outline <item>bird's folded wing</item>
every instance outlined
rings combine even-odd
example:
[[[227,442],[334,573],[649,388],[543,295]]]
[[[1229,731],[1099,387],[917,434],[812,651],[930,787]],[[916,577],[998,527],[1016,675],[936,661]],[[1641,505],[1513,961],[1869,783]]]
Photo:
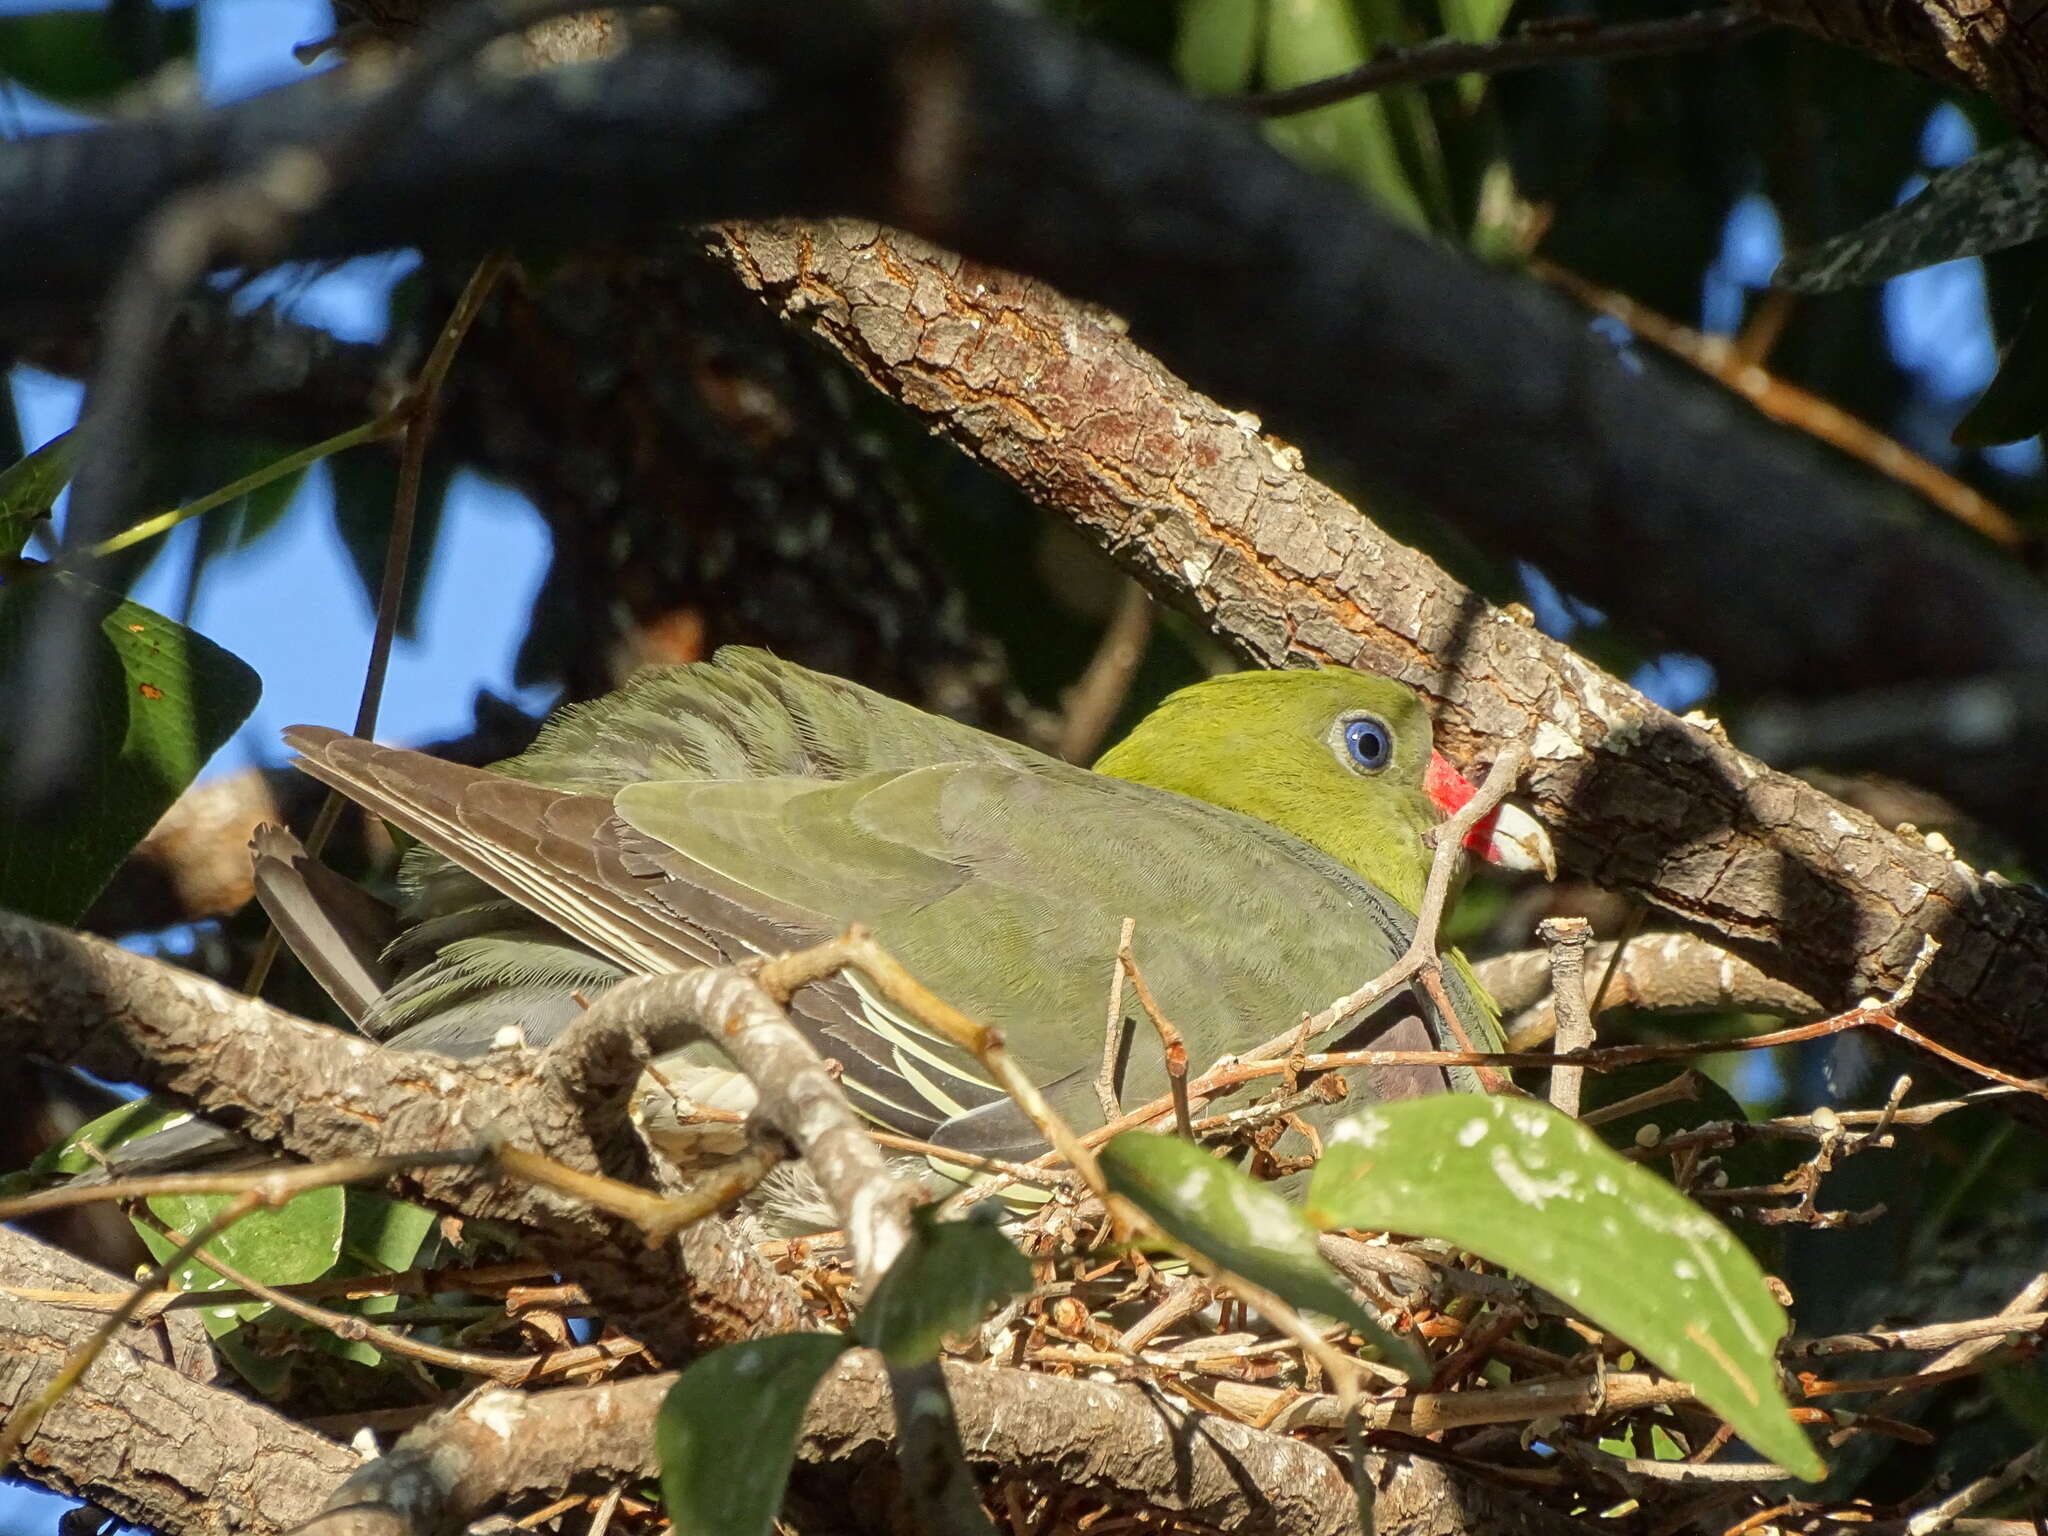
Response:
[[[395,913],[356,883],[337,874],[311,855],[287,829],[266,823],[256,828],[250,844],[254,885],[258,899],[288,946],[353,1022],[361,1024],[392,979],[382,956],[399,929]]]

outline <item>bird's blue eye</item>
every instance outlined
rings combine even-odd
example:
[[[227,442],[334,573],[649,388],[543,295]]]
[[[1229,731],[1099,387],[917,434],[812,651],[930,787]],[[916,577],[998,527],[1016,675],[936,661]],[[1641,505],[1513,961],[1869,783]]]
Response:
[[[1346,722],[1344,729],[1344,742],[1351,760],[1360,770],[1377,771],[1386,766],[1392,754],[1392,737],[1387,725],[1373,718],[1359,718]]]

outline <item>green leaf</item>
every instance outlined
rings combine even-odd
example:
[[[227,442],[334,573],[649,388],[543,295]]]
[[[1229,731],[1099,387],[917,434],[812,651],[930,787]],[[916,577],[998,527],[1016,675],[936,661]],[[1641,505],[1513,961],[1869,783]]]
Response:
[[[22,812],[0,811],[0,906],[59,923],[73,923],[84,913],[123,859],[251,712],[261,692],[257,675],[231,653],[158,613],[72,578],[45,575],[0,586],[0,676],[16,671],[28,637],[58,600],[88,602],[98,619],[72,696],[47,703],[85,716],[89,751],[78,781],[56,804]],[[0,782],[6,782],[13,748],[0,740]]]
[[[1986,151],[1934,176],[1919,194],[1853,230],[1786,257],[1771,280],[1776,286],[1798,292],[1819,293],[1875,283],[1944,261],[2009,249],[2048,234],[2048,157],[2028,141],[2017,140]]]
[[[938,1358],[944,1337],[973,1329],[992,1307],[1032,1286],[1032,1268],[1013,1243],[991,1224],[977,1220],[938,1222],[926,1207],[914,1213],[912,1239],[879,1282],[861,1312],[856,1330],[862,1342],[882,1353],[892,1366],[906,1366]]]
[[[1825,1466],[1791,1418],[1779,1390],[1774,1348],[1788,1325],[1756,1262],[1728,1230],[1661,1179],[1606,1148],[1588,1129],[1538,1101],[1445,1096],[1377,1106],[1339,1123],[1312,1178],[1305,1215],[1318,1227],[1388,1230],[1453,1241],[1549,1290],[1679,1378],[1757,1449],[1803,1478],[1818,1480]]]
[[[256,1210],[213,1239],[206,1247],[229,1266],[267,1285],[280,1286],[318,1279],[330,1271],[340,1256],[346,1213],[346,1191],[330,1186],[298,1195],[279,1208]],[[146,1205],[159,1221],[188,1239],[239,1196],[225,1195],[151,1196]],[[254,1302],[198,1309],[210,1334],[221,1335],[269,1309],[266,1303]],[[232,1284],[212,1269],[189,1260],[172,1271],[173,1282],[181,1289],[200,1292],[229,1288]],[[180,1247],[149,1225],[136,1223],[141,1239],[160,1263]]]
[[[1379,92],[1270,122],[1266,131],[1284,148],[1302,160],[1342,176],[1372,196],[1385,212],[1419,230],[1429,227],[1428,214],[1402,162],[1389,106],[1398,92]],[[1283,88],[1324,78],[1358,66],[1370,55],[1367,41],[1347,0],[1292,0],[1270,7],[1263,42],[1263,75],[1268,87]]]
[[[104,1165],[95,1153],[105,1154],[139,1138],[193,1119],[190,1109],[149,1095],[122,1104],[78,1128],[62,1141],[45,1149],[22,1171],[0,1182],[0,1194],[21,1192],[76,1175],[90,1173]]]
[[[344,1247],[348,1254],[375,1272],[401,1273],[411,1269],[428,1240],[433,1236],[438,1218],[436,1212],[365,1189],[349,1188],[346,1192],[346,1215]]]
[[[2048,428],[2048,288],[2037,293],[2018,329],[2001,349],[1998,371],[1984,392],[1953,430],[1952,440],[1959,445],[1980,446],[2019,441]]]
[[[192,56],[197,42],[196,10],[192,7],[170,10],[150,6],[109,6],[103,9],[51,10],[0,18],[0,75],[55,103],[82,109],[102,105],[173,59]]]
[[[804,1411],[819,1381],[854,1341],[838,1334],[791,1333],[725,1345],[687,1367],[665,1398],[656,1423],[656,1447],[665,1507],[677,1536],[766,1536],[778,1511],[801,1430]]]
[[[1194,94],[1216,96],[1240,94],[1249,89],[1256,66],[1262,0],[1181,0],[1173,58],[1175,74]]]
[[[1417,1380],[1427,1380],[1430,1365],[1415,1344],[1392,1335],[1357,1301],[1318,1249],[1316,1234],[1292,1203],[1236,1168],[1179,1137],[1132,1131],[1116,1136],[1100,1150],[1099,1159],[1107,1184],[1165,1231],[1213,1265],[1265,1288],[1289,1303],[1336,1318],[1359,1332],[1391,1362]]]
[[[20,554],[37,521],[49,518],[53,504],[73,474],[68,431],[52,439],[34,452],[0,472],[0,559]]]

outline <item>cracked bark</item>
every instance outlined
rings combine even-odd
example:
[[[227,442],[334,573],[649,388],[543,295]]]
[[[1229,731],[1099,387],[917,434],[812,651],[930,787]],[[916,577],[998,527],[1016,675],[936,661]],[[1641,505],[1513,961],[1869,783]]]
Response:
[[[833,344],[876,386],[1092,534],[1157,592],[1174,597],[1264,665],[1315,661],[1384,671],[1418,686],[1435,704],[1440,747],[1466,765],[1506,740],[1531,741],[1530,798],[1555,835],[1562,864],[1603,885],[1633,893],[1719,936],[1767,972],[1838,1008],[1895,988],[1930,932],[1944,943],[1906,1016],[1949,1047],[2025,1076],[2048,1075],[2048,900],[2001,885],[1734,749],[1718,729],[1681,720],[1471,592],[1305,472],[1300,454],[1181,382],[1103,316],[1038,284],[854,222],[806,226],[731,226],[727,255],[749,285]]]
[[[133,1524],[186,1536],[273,1536],[312,1515],[335,1482],[360,1465],[361,1455],[237,1394],[210,1385],[211,1349],[196,1313],[183,1310],[129,1326],[66,1398],[54,1408],[25,1448],[23,1470],[43,1484],[94,1503]],[[99,1327],[101,1313],[0,1293],[0,1418],[41,1390],[74,1346]],[[118,1293],[127,1282],[10,1229],[0,1226],[0,1270],[12,1287]]]
[[[294,1017],[171,966],[138,957],[106,943],[0,912],[0,1048],[172,1094],[252,1140],[312,1160],[476,1146],[500,1137],[577,1168],[662,1184],[666,1165],[649,1163],[615,1105],[583,1105],[556,1090],[537,1053],[516,1050],[469,1062],[391,1049]],[[799,1326],[804,1315],[797,1293],[720,1220],[704,1221],[651,1250],[636,1230],[565,1198],[475,1169],[437,1169],[393,1182],[393,1194],[444,1210],[526,1227],[541,1257],[584,1286],[615,1322],[665,1359],[682,1359],[710,1344]]]

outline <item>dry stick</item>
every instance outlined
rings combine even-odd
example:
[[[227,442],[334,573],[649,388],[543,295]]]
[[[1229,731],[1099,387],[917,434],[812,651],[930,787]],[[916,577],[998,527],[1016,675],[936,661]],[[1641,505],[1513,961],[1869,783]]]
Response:
[[[501,251],[485,257],[473,271],[402,407],[405,426],[392,519],[379,586],[372,639],[352,735],[367,740],[374,736],[406,584],[426,452],[438,419],[442,389],[459,348],[497,281],[511,262]],[[347,802],[338,790],[329,789],[303,842],[308,855],[318,859]],[[249,995],[259,994],[280,949],[281,937],[274,926],[268,927],[242,988]]]
[[[1297,86],[1233,98],[1230,104],[1263,117],[1303,112],[1391,86],[1430,83],[1469,74],[1496,74],[1565,61],[1644,57],[1732,43],[1776,24],[1750,10],[1726,7],[1651,21],[1604,26],[1527,25],[1508,37],[1480,43],[1441,37],[1404,50],[1389,50],[1348,71]]]
[[[494,1147],[500,1166],[510,1175],[570,1196],[634,1223],[642,1230],[649,1248],[658,1247],[678,1232],[731,1206],[785,1160],[785,1150],[771,1138],[757,1136],[741,1151],[724,1158],[693,1181],[686,1195],[657,1195],[618,1180],[577,1170],[546,1156],[503,1143]]]
[[[0,1200],[0,1222],[12,1222],[49,1211],[102,1202],[181,1194],[253,1194],[268,1206],[280,1206],[295,1195],[311,1189],[376,1181],[423,1167],[480,1166],[493,1160],[489,1150],[477,1149],[339,1159],[315,1164],[285,1164],[257,1170],[139,1176],[86,1186],[68,1186]]]
[[[1157,1228],[1109,1188],[1089,1147],[1057,1114],[1005,1050],[1000,1032],[976,1022],[927,989],[861,927],[855,926],[837,939],[798,954],[762,963],[754,972],[764,991],[783,998],[799,986],[848,967],[858,969],[886,1000],[973,1053],[1098,1198],[1126,1224]],[[1197,1268],[1210,1272],[1309,1353],[1337,1385],[1346,1404],[1357,1401],[1362,1366],[1331,1347],[1295,1309],[1270,1292],[1228,1271],[1219,1271],[1206,1256],[1159,1231],[1160,1237]]]
[[[269,1286],[233,1268],[204,1247],[194,1249],[195,1258],[250,1295],[350,1342],[360,1342],[429,1364],[514,1385],[532,1379],[545,1356],[514,1357],[453,1350],[414,1339],[394,1329],[370,1322],[365,1316],[324,1308]]]
[[[1587,1126],[1597,1126],[1651,1109],[1674,1103],[1697,1102],[1704,1078],[1697,1071],[1689,1069],[1660,1086],[1584,1113],[1579,1117]]]
[[[272,1170],[248,1180],[235,1200],[215,1214],[192,1238],[138,1282],[91,1336],[72,1351],[42,1392],[0,1424],[0,1471],[8,1467],[48,1412],[71,1390],[130,1319],[166,1286],[167,1278],[214,1238],[259,1208],[278,1208],[302,1191],[342,1183],[384,1178],[411,1168],[479,1163],[488,1159],[487,1152],[469,1151],[352,1159]],[[103,1186],[89,1192],[99,1198],[109,1198]]]
[[[1463,857],[1463,842],[1475,826],[1504,800],[1518,779],[1529,754],[1526,743],[1514,743],[1504,750],[1470,800],[1436,829],[1436,845],[1423,901],[1408,950],[1387,971],[1313,1015],[1304,1027],[1298,1026],[1238,1058],[1242,1061],[1261,1061],[1293,1052],[1297,1042],[1321,1033],[1360,1014],[1438,962],[1437,938],[1453,880]],[[1455,1015],[1445,1020],[1456,1031]],[[1460,1041],[1469,1052],[1471,1042]]]
[[[1187,1083],[1188,1057],[1185,1044],[1178,1030],[1161,1011],[1131,952],[1131,926],[1127,923],[1118,956],[1119,970],[1129,977],[1144,1012],[1160,1037],[1177,1128],[1183,1139],[1194,1140]]]
[[[1067,694],[1066,707],[1057,742],[1057,755],[1069,762],[1083,762],[1092,757],[1124,703],[1138,667],[1145,655],[1154,619],[1150,595],[1140,583],[1126,577],[1117,606],[1083,675]]]
[[[1101,1070],[1096,1081],[1096,1091],[1106,1122],[1116,1120],[1122,1113],[1116,1089],[1117,1068],[1124,1040],[1123,992],[1125,977],[1123,957],[1128,950],[1135,927],[1135,918],[1127,916],[1123,919],[1116,957],[1113,961]]]
[[[1587,946],[1591,938],[1591,924],[1583,917],[1557,917],[1542,919],[1536,930],[1538,939],[1549,948],[1557,1022],[1555,1050],[1561,1056],[1591,1047],[1595,1030],[1585,994],[1584,967]],[[1549,1087],[1552,1106],[1575,1120],[1579,1115],[1584,1067],[1560,1065],[1552,1069]]]
[[[1928,1374],[1943,1373],[1968,1366],[1987,1353],[2003,1347],[2004,1335],[1982,1335],[1957,1344],[1926,1364],[1922,1371]],[[2030,1315],[2048,1301],[2048,1271],[2037,1275],[1999,1311],[1998,1317],[2009,1321]],[[1906,1395],[1905,1390],[1895,1389],[1873,1405],[1872,1412],[1881,1413],[1900,1397]],[[1829,1448],[1835,1448],[1857,1433],[1855,1426],[1833,1432],[1829,1439]]]
[[[2007,550],[2025,551],[2030,537],[2011,515],[1983,495],[1880,430],[1740,357],[1724,338],[1705,336],[1642,306],[1626,296],[1543,260],[1530,262],[1532,274],[1571,295],[1582,304],[1621,321],[1635,333],[1714,378],[1767,417],[1790,426],[1864,463],[1878,474],[1910,487],[1951,517]]]
[[[2048,1440],[2035,1445],[1993,1472],[1976,1479],[1946,1498],[1914,1514],[1905,1524],[1906,1536],[1931,1536],[1954,1523],[1959,1516],[2033,1474],[2048,1455]]]

